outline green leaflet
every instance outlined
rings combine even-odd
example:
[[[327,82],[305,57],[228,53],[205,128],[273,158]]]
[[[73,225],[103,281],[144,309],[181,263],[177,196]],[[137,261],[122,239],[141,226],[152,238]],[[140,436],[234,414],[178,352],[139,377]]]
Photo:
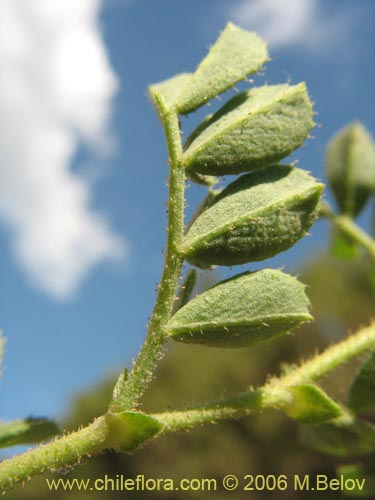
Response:
[[[326,170],[330,185],[335,196],[338,205],[342,213],[353,217],[357,216],[365,205],[370,195],[375,189],[375,145],[373,139],[361,123],[355,122],[342,130],[336,134],[328,145],[326,163]]]
[[[59,428],[55,422],[41,418],[29,418],[22,420],[16,420],[8,422],[0,421],[0,448],[10,447],[10,446],[33,443],[37,443],[47,439],[59,433]]]
[[[159,432],[162,428],[162,424],[154,418],[144,413],[133,411],[135,412],[110,413],[106,414],[106,418],[109,430],[108,447],[112,447],[124,452],[132,450]]]
[[[348,404],[351,409],[357,413],[366,412],[375,413],[375,351],[366,362],[362,366],[359,372],[354,380],[349,392],[349,399]]]
[[[334,401],[321,389],[315,385],[309,384],[304,384],[291,387],[288,390],[293,396],[292,402],[284,409],[287,415],[292,418],[303,422],[316,424],[328,421],[338,417],[343,414],[341,407]]]
[[[196,297],[178,311],[171,319],[166,326],[167,334],[175,340],[190,343],[195,343],[218,347],[240,347],[247,346],[285,334],[303,322],[313,319],[308,311],[309,301],[304,290],[304,286],[293,277],[276,270],[267,269],[253,273],[245,273],[220,283]]]
[[[286,84],[259,87],[240,94],[232,98],[216,113],[199,126],[199,130],[192,133],[194,138],[189,138],[185,147],[184,162],[187,168],[203,174],[217,175],[236,174],[254,169],[279,160],[287,156],[304,142],[313,124],[312,117],[312,106],[307,93],[305,84],[301,83],[295,86],[290,86]]]
[[[228,89],[251,74],[259,70],[265,62],[269,60],[265,42],[254,33],[248,32],[228,22],[225,29],[210,50],[182,91],[177,100],[177,111],[182,114],[187,114],[201,106],[212,98]]]
[[[351,457],[361,455],[370,454],[375,452],[375,427],[372,425],[358,419],[353,424],[349,425],[342,425],[338,419],[338,424],[334,423],[323,424],[316,426],[313,425],[303,426],[301,434],[303,443],[316,451],[339,457]]]
[[[191,78],[192,75],[189,73],[182,73],[177,75],[159,83],[155,84],[149,86],[149,91],[152,98],[155,104],[157,109],[160,109],[160,104],[162,104],[162,109],[172,109],[175,107],[176,101],[184,86]]]
[[[232,183],[215,198],[211,206],[200,214],[191,226],[182,242],[180,250],[185,259],[200,267],[207,267],[211,265],[232,265],[255,261],[263,260],[289,248],[304,235],[317,217],[316,209],[323,187],[306,172],[287,165],[273,165],[245,175]]]

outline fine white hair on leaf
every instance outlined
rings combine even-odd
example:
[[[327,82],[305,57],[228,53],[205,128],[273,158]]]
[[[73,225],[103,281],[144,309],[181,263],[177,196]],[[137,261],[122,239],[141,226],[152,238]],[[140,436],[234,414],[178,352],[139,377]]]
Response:
[[[92,185],[72,170],[72,163],[82,141],[91,146],[96,153],[106,152],[111,143],[108,125],[113,99],[118,85],[116,77],[110,66],[99,28],[98,19],[102,2],[98,0],[65,0],[61,2],[46,0],[1,0],[0,5],[0,173],[0,221],[9,228],[15,257],[33,284],[57,298],[69,298],[93,266],[102,260],[122,258],[126,250],[126,243],[113,232],[105,218],[90,207]]]

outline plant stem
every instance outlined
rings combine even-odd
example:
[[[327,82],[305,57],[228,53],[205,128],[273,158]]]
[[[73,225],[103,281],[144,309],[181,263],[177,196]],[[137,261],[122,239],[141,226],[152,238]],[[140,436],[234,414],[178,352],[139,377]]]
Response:
[[[288,387],[310,382],[319,379],[336,368],[358,355],[370,349],[375,349],[375,323],[340,342],[330,347],[321,354],[303,363],[286,375],[272,380],[264,386],[233,397],[225,398],[184,411],[175,411],[152,416],[163,424],[162,434],[178,430],[182,430],[208,423],[213,423],[223,419],[238,418],[251,413],[256,410],[281,408],[290,401],[291,396]]]
[[[165,339],[164,327],[170,318],[181,272],[183,260],[179,255],[179,247],[184,234],[185,170],[182,160],[182,150],[178,115],[173,111],[158,107],[163,122],[168,148],[170,170],[169,187],[167,242],[164,268],[153,313],[149,322],[147,336],[140,353],[128,378],[122,372],[115,387],[113,398],[110,407],[111,412],[116,413],[132,409],[138,404],[139,399],[150,380]],[[14,484],[46,471],[56,469],[78,461],[81,457],[91,455],[110,447],[115,446],[106,417],[102,416],[86,427],[5,461],[0,464],[0,486],[2,490],[10,488]]]
[[[281,408],[290,398],[288,387],[316,380],[358,355],[370,349],[375,349],[375,323],[338,343],[334,345],[315,357],[303,363],[286,375],[279,378],[274,378],[263,387],[241,394],[199,406],[186,411],[177,411],[152,415],[162,426],[161,434],[168,433],[179,430],[185,430],[196,426],[229,418],[238,418],[254,411],[272,408]],[[7,489],[16,483],[30,478],[47,470],[54,470],[79,461],[81,457],[97,453],[107,448],[115,446],[113,435],[106,416],[102,416],[86,427],[49,443],[33,449],[22,455],[3,461],[0,465],[0,490]],[[349,424],[353,420],[349,415],[345,415],[342,420]],[[129,435],[129,451],[135,447],[132,443],[131,435]]]
[[[355,223],[353,219],[345,215],[336,215],[326,203],[321,210],[321,216],[324,216],[330,219],[332,223],[350,238],[365,249],[375,261],[375,240],[365,232]]]
[[[334,344],[318,355],[305,362],[301,363],[299,367],[293,369],[287,374],[274,382],[271,380],[268,386],[271,387],[276,383],[281,383],[285,386],[292,386],[320,379],[338,367],[344,364],[353,358],[366,351],[375,349],[375,324],[373,321],[369,326],[362,328],[357,332],[338,343]]]
[[[149,322],[147,336],[133,368],[125,382],[121,375],[115,387],[110,408],[111,412],[119,412],[134,409],[152,377],[153,371],[165,340],[165,326],[170,318],[181,272],[183,260],[179,255],[179,247],[184,234],[185,170],[182,160],[182,150],[179,124],[177,114],[164,108],[160,102],[159,111],[164,127],[168,149],[170,170],[169,185],[168,214],[167,241],[163,274],[159,285],[157,297],[152,316]]]
[[[10,488],[15,484],[30,478],[47,470],[57,470],[79,460],[83,456],[98,452],[107,447],[107,442],[109,431],[105,417],[100,417],[91,424],[84,428],[70,434],[57,439],[49,443],[32,449],[25,453],[4,461],[0,465],[0,492]]]

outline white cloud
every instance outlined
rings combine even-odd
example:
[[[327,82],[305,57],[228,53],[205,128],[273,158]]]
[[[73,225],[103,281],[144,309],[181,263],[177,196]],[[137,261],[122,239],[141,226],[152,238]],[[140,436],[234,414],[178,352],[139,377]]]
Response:
[[[242,0],[231,6],[230,17],[242,26],[257,32],[262,36],[275,48],[290,46],[300,46],[307,47],[313,52],[328,52],[346,39],[354,21],[352,10],[345,9],[341,6],[333,11],[328,11],[326,2],[319,0]]]
[[[72,172],[71,165],[81,141],[86,141],[98,151],[109,145],[108,122],[112,102],[117,86],[116,78],[109,64],[98,26],[99,0],[66,0],[59,2],[48,0],[0,0],[0,220],[9,227],[16,258],[34,284],[58,298],[68,298],[77,288],[92,266],[102,260],[122,257],[125,247],[124,242],[114,234],[103,217],[90,208],[91,189],[87,181]]]

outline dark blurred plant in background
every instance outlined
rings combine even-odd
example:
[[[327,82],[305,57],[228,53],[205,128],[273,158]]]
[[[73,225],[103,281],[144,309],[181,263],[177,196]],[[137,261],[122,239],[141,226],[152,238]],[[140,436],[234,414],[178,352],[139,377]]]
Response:
[[[145,399],[143,410],[157,411],[165,407],[182,407],[201,400],[208,394],[214,398],[222,396],[223,386],[231,393],[240,390],[249,383],[255,386],[263,383],[269,373],[275,373],[282,364],[309,356],[314,349],[321,349],[370,320],[374,313],[375,291],[371,280],[372,264],[365,256],[350,261],[337,259],[328,253],[314,257],[300,272],[300,280],[308,284],[315,319],[314,323],[302,327],[298,334],[274,341],[272,350],[266,345],[255,346],[250,350],[216,350],[212,352],[191,346],[174,343],[169,346],[169,354],[161,361],[156,377]],[[351,463],[351,457],[338,459],[308,449],[300,440],[300,424],[275,411],[255,414],[239,420],[221,422],[217,425],[205,426],[188,433],[182,432],[159,439],[129,455],[107,452],[83,464],[80,468],[69,471],[65,478],[95,478],[120,474],[134,478],[139,474],[154,478],[161,477],[216,477],[220,479],[227,474],[288,474],[325,474],[333,478],[338,464]],[[73,429],[88,422],[104,412],[114,383],[114,377],[103,381],[89,391],[76,396],[72,406],[62,426]],[[98,492],[57,491],[52,493],[46,490],[45,475],[34,480],[26,489],[19,486],[6,495],[10,498],[43,500],[52,497],[58,499],[98,499]],[[345,402],[346,392],[361,362],[359,358],[324,380],[322,384],[334,397]],[[252,498],[259,499],[298,498],[315,499],[318,495],[312,491],[297,492],[289,489],[285,492],[253,492]],[[187,498],[187,494],[160,492],[133,492],[126,494],[133,499],[151,498],[157,500]],[[249,492],[212,493],[212,498],[249,498]],[[319,498],[326,500],[343,498],[341,492],[319,492]],[[118,498],[126,493],[106,491],[105,498]],[[193,498],[208,499],[209,493],[196,493]]]

